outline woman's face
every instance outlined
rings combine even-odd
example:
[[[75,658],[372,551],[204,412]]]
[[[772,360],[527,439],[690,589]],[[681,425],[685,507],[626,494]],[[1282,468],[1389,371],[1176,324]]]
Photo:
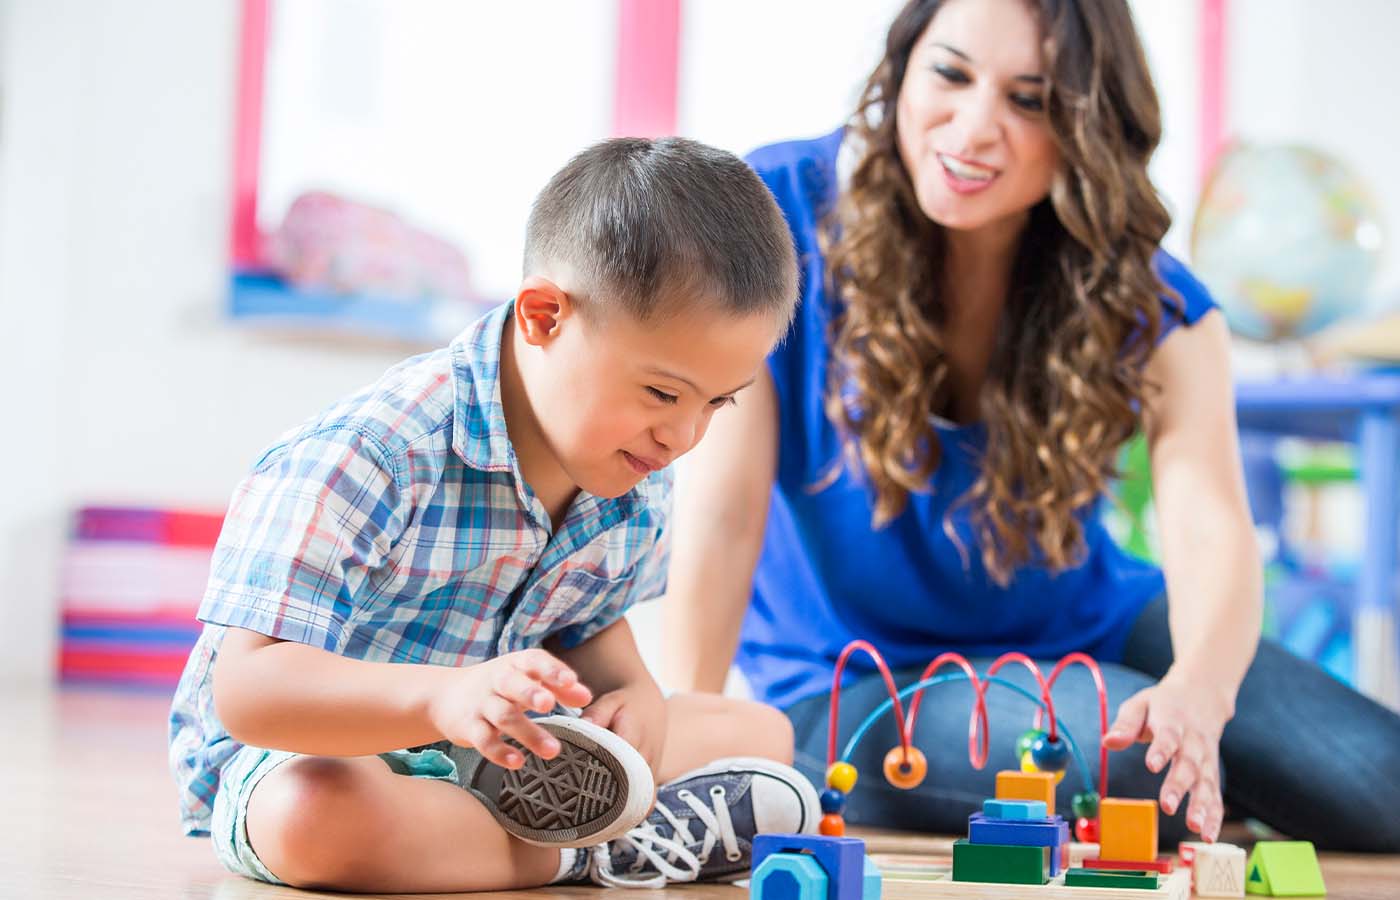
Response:
[[[1044,110],[1045,78],[1042,70],[1041,33],[1037,16],[1024,0],[950,0],[941,7],[914,46],[898,96],[896,116],[899,151],[912,180],[921,209],[934,222],[949,229],[970,230],[1025,222],[1029,209],[1047,195],[1060,161]]]

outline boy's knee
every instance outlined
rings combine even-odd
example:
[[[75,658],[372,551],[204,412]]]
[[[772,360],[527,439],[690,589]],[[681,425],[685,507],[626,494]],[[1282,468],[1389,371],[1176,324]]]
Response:
[[[785,713],[771,706],[755,702],[748,702],[746,711],[750,719],[751,733],[761,745],[760,756],[789,765],[793,762],[795,743],[795,733],[792,723]]]
[[[357,761],[320,757],[298,757],[279,766],[259,784],[249,802],[247,824],[249,843],[263,864],[282,880],[295,887],[346,887],[371,853],[368,840],[372,832],[364,827],[364,780],[367,774]]]

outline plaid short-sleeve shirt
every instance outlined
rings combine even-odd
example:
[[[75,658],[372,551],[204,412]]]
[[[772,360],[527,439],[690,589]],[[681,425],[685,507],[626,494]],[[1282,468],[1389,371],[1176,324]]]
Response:
[[[544,506],[523,481],[507,434],[498,376],[500,342],[511,304],[490,312],[442,350],[404,361],[367,388],[285,435],[262,456],[235,492],[212,562],[211,577],[198,616],[206,624],[181,677],[171,712],[170,762],[180,789],[182,824],[188,834],[206,833],[221,768],[240,746],[224,729],[213,708],[212,673],[222,636],[230,625],[363,660],[461,666],[537,645],[552,634],[573,647],[617,620],[632,603],[662,593],[666,560],[665,523],[671,476],[663,469],[620,498],[604,499],[582,492],[552,534]]]

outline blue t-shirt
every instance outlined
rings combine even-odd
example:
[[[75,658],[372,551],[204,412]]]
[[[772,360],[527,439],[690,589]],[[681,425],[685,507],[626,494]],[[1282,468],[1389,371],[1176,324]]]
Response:
[[[1128,632],[1144,605],[1165,591],[1161,570],[1126,554],[1110,539],[1093,508],[1082,515],[1087,554],[1082,565],[1057,573],[1033,564],[1022,567],[1003,589],[984,570],[965,504],[950,519],[966,550],[966,561],[944,531],[945,515],[976,479],[985,433],[981,425],[936,424],[944,452],[928,493],[911,494],[904,512],[880,530],[872,529],[872,494],[845,470],[829,488],[814,490],[839,454],[838,436],[823,407],[829,351],[828,324],[834,315],[817,241],[818,225],[833,203],[838,185],[836,162],[842,130],[820,139],[775,144],[757,150],[748,158],[775,196],[791,228],[802,269],[802,302],[791,332],[769,360],[779,405],[779,459],[763,550],[757,567],[753,596],[742,627],[737,661],[758,698],[781,707],[830,689],[833,662],[849,640],[869,639],[893,667],[922,665],[944,650],[991,657],[1015,649],[1037,658],[1054,659],[1077,649],[1106,662],[1119,660]],[[1164,298],[1163,333],[1180,322],[1193,323],[1215,306],[1203,286],[1175,259],[1160,251],[1155,260],[1160,278],[1182,298]],[[851,666],[869,668],[859,655]]]

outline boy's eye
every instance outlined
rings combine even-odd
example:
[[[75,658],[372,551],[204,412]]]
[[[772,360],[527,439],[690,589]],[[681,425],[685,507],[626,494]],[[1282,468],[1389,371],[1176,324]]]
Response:
[[[666,393],[649,385],[646,389],[652,396],[663,403],[674,404],[678,401],[678,396]]]
[[[710,401],[710,405],[715,408],[720,408],[726,406],[732,406],[737,405],[737,399],[732,395],[731,395],[716,398]]]

